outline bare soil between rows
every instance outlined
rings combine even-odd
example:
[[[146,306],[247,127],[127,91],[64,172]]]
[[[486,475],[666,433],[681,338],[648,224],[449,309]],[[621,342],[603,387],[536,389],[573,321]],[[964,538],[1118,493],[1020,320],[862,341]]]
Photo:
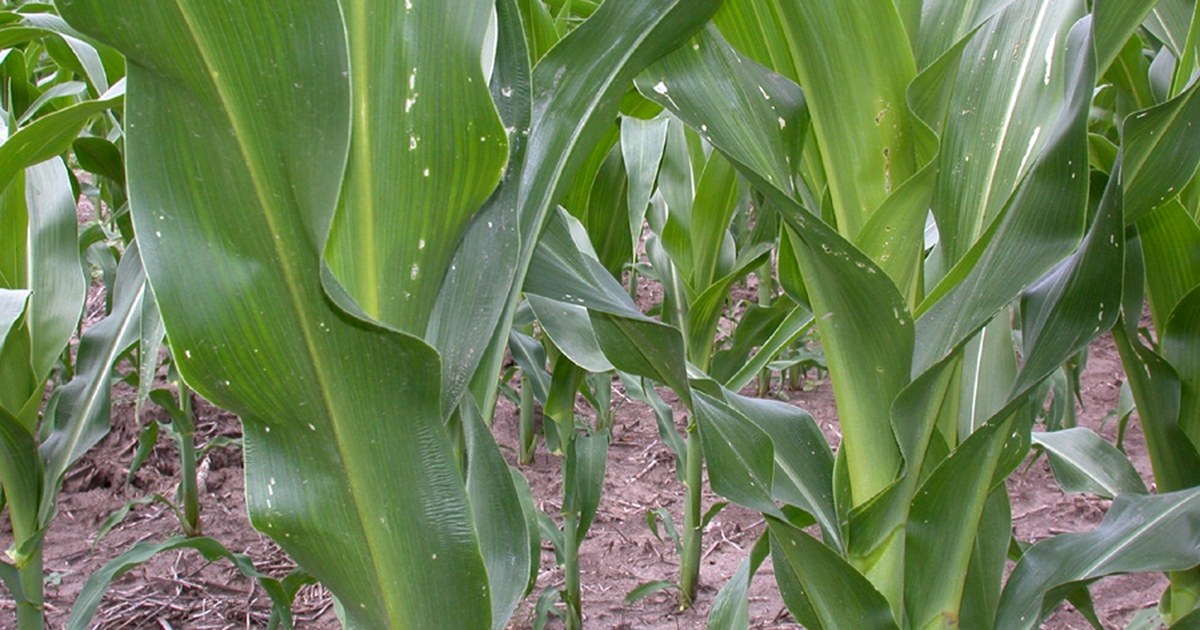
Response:
[[[627,605],[625,596],[643,582],[676,578],[679,565],[672,543],[658,540],[646,525],[646,510],[663,507],[680,520],[684,489],[676,478],[673,453],[660,441],[651,411],[626,397],[614,394],[616,416],[603,499],[593,526],[581,550],[585,627],[611,630],[703,628],[715,594],[737,568],[765,526],[760,515],[732,505],[718,514],[705,531],[701,590],[695,607],[681,612],[673,593],[661,592]],[[159,503],[135,508],[123,524],[96,543],[95,537],[101,523],[126,502],[155,493],[171,497],[179,478],[175,448],[163,439],[129,484],[125,481],[142,425],[163,412],[152,406],[137,419],[132,394],[119,392],[114,400],[112,432],[69,473],[59,502],[59,514],[47,534],[45,550],[48,619],[52,628],[62,627],[87,577],[137,542],[159,540],[180,532],[174,513]],[[263,589],[224,562],[209,563],[194,551],[173,551],[160,556],[114,581],[92,625],[99,629],[217,630],[266,627],[271,605]],[[203,533],[250,557],[261,571],[282,577],[294,566],[283,552],[249,525],[244,502],[241,452],[233,446],[208,451],[201,463]],[[1024,465],[1009,481],[1015,532],[1020,540],[1035,541],[1057,533],[1091,530],[1100,522],[1109,503],[1090,496],[1064,494],[1057,488],[1044,458]],[[1080,422],[1114,441],[1117,423],[1112,419],[1124,374],[1110,338],[1095,342],[1081,384]],[[1097,612],[1107,628],[1122,628],[1137,612],[1156,603],[1166,583],[1162,575],[1117,576],[1100,581],[1092,589]],[[750,598],[751,627],[759,629],[799,628],[781,602],[769,560],[752,583]],[[523,467],[539,507],[554,516],[561,504],[560,462],[542,449],[531,466]],[[809,383],[808,391],[772,391],[809,411],[836,445],[839,431],[829,383]],[[297,627],[321,630],[339,628],[328,593],[319,586],[303,587],[295,604]],[[203,403],[197,417],[198,443],[241,436],[237,418]],[[541,589],[562,585],[562,575],[549,548],[544,546],[536,590],[519,609],[510,628],[530,629],[534,603]],[[512,460],[517,433],[517,411],[503,400],[494,422],[494,432]],[[1149,486],[1152,479],[1140,429],[1134,419],[1125,440],[1126,449]],[[1064,606],[1043,627],[1070,629],[1090,627],[1079,614]],[[15,627],[12,600],[0,592],[0,627]],[[0,544],[11,545],[11,533],[0,531]],[[720,499],[707,493],[705,507]],[[553,618],[548,628],[562,627]]]

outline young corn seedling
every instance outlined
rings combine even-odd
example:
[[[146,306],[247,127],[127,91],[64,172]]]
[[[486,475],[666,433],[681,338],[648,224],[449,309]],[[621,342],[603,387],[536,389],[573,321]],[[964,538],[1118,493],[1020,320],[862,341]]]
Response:
[[[126,252],[111,288],[112,303],[106,318],[83,333],[73,360],[68,344],[81,322],[87,289],[76,210],[77,183],[62,157],[85,127],[119,136],[121,130],[109,120],[96,121],[98,115],[120,105],[122,92],[117,55],[81,39],[50,11],[23,13],[5,9],[1,30],[7,43],[1,68],[0,111],[4,122],[0,145],[0,375],[0,484],[14,540],[0,573],[16,604],[16,627],[27,630],[44,628],[42,542],[55,514],[57,495],[67,468],[107,432],[111,366],[136,339],[130,332],[144,300],[144,285],[136,247]]]

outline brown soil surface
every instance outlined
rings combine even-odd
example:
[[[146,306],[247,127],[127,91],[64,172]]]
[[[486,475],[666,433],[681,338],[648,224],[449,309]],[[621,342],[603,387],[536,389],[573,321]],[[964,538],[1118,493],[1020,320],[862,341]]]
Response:
[[[657,540],[646,525],[645,511],[663,506],[679,520],[682,507],[682,485],[675,479],[673,454],[659,439],[652,415],[646,407],[615,393],[616,419],[604,496],[595,522],[580,552],[586,627],[601,629],[650,629],[703,628],[715,594],[736,569],[764,528],[761,515],[732,506],[719,513],[705,532],[701,590],[696,607],[680,613],[674,594],[662,592],[628,605],[624,596],[642,582],[673,579],[679,567],[672,543]],[[135,417],[132,395],[126,391],[115,396],[113,431],[69,473],[59,504],[59,513],[46,538],[46,566],[50,627],[61,628],[88,575],[136,543],[164,539],[180,531],[174,512],[158,503],[134,508],[125,522],[99,541],[94,540],[101,523],[126,502],[155,493],[173,497],[178,471],[176,449],[164,438],[128,485],[125,481],[142,423],[166,416],[151,404],[140,419]],[[266,627],[270,601],[257,583],[240,575],[227,561],[209,563],[194,551],[173,551],[159,556],[113,582],[92,626],[105,630],[127,628],[204,630]],[[202,458],[204,534],[251,558],[259,569],[280,577],[293,568],[285,554],[249,526],[244,506],[241,453],[236,447],[220,447]],[[1091,529],[1100,521],[1108,503],[1091,497],[1062,494],[1043,459],[1020,469],[1009,482],[1016,535],[1023,540],[1037,540],[1056,533]],[[1116,422],[1107,419],[1116,407],[1123,374],[1110,338],[1095,342],[1082,382],[1081,424],[1101,431],[1110,440],[1115,438]],[[1096,607],[1107,628],[1123,627],[1136,612],[1156,603],[1166,581],[1159,574],[1108,578],[1092,588]],[[780,599],[768,561],[754,580],[751,596],[751,628],[797,628]],[[560,462],[540,449],[533,465],[524,468],[540,508],[555,515],[561,491]],[[838,439],[836,413],[828,383],[819,383],[809,391],[774,392],[811,411],[835,445]],[[315,585],[303,588],[295,606],[298,628],[338,628],[328,594]],[[204,444],[217,437],[238,438],[241,427],[233,416],[202,403],[198,408],[198,444]],[[515,617],[511,628],[530,628],[532,607],[541,589],[562,584],[552,551],[544,550],[537,588]],[[494,423],[499,442],[510,447],[516,442],[517,413],[503,400]],[[1145,478],[1150,478],[1144,443],[1135,421],[1131,423],[1125,446]],[[1063,608],[1050,619],[1047,628],[1089,628],[1079,613]],[[0,627],[14,627],[12,604],[5,591],[0,602]],[[7,546],[12,538],[4,531],[0,543]],[[706,507],[718,499],[709,493]]]

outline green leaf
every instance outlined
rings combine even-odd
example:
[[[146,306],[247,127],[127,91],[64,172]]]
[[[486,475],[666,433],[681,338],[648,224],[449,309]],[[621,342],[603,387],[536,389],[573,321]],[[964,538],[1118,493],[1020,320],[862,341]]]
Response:
[[[1193,445],[1200,444],[1200,357],[1196,351],[1200,346],[1200,284],[1180,300],[1167,323],[1162,340],[1162,350],[1164,355],[1174,366],[1179,377],[1181,387],[1180,410],[1180,427],[1191,441]]]
[[[1146,494],[1147,490],[1143,481],[1126,456],[1091,430],[1083,428],[1071,428],[1060,431],[1045,433],[1033,433],[1033,443],[1045,448],[1057,482],[1066,492],[1086,492],[1110,499],[1120,494]]]
[[[527,576],[531,573],[531,560],[527,520],[511,473],[495,441],[489,432],[472,399],[467,398],[461,411],[467,445],[466,491],[470,499],[481,550],[488,574],[492,604],[492,627],[497,630],[504,628],[521,599],[526,595]]]
[[[517,308],[510,277],[497,281],[498,270],[515,273],[520,260],[521,242],[518,221],[519,182],[523,169],[531,118],[531,70],[516,0],[503,0],[496,3],[497,29],[497,47],[491,85],[492,98],[506,129],[510,129],[508,167],[501,185],[468,226],[458,245],[431,315],[425,337],[441,354],[443,371],[442,400],[443,413],[448,414],[454,409],[476,373],[480,372],[474,383],[476,400],[484,412],[492,408],[495,394],[494,374],[499,371],[510,323],[497,327],[497,323]],[[489,366],[489,370],[477,371],[480,365]]]
[[[770,2],[767,6],[787,39],[789,54],[812,115],[813,131],[825,164],[832,166],[826,170],[838,230],[853,240],[889,193],[916,172],[913,127],[904,96],[909,82],[917,73],[905,27],[893,1],[871,0],[853,7],[837,3],[814,3]],[[836,167],[853,163],[854,168]]]
[[[1046,597],[1055,587],[1072,582],[1092,579],[1115,573],[1182,570],[1200,563],[1200,536],[1194,526],[1200,510],[1200,488],[1160,495],[1119,495],[1099,527],[1091,532],[1061,535],[1042,541],[1026,551],[1007,582],[1000,604],[996,628],[1003,630],[1014,628],[1033,628],[1056,606],[1057,601]]]
[[[101,112],[120,107],[124,101],[125,84],[121,82],[111,88],[97,100],[91,100],[67,107],[39,118],[11,135],[0,146],[0,188],[7,187],[20,170],[51,159],[67,151],[88,121]]]
[[[866,578],[831,549],[807,534],[769,516],[767,520],[772,539],[772,557],[776,565],[785,564],[789,573],[799,581],[797,585],[781,588],[790,611],[807,626],[812,627],[800,611],[807,607],[820,628],[837,629],[871,628],[885,630],[898,628],[887,601]],[[787,575],[777,570],[777,578],[787,579]],[[801,602],[794,601],[800,595],[807,601]]]
[[[976,537],[1008,433],[1014,430],[1011,422],[1001,422],[979,429],[941,463],[915,494],[906,527],[905,566],[905,609],[914,627],[927,628],[959,617],[968,570],[975,548]]]
[[[1179,203],[1172,201],[1143,217],[1138,223],[1138,233],[1141,240],[1145,271],[1146,290],[1152,319],[1157,330],[1165,331],[1168,320],[1186,295],[1200,284],[1200,261],[1195,260],[1195,253],[1200,246],[1200,228]]]
[[[93,616],[111,582],[122,575],[148,561],[154,556],[164,552],[181,549],[192,549],[198,551],[210,562],[222,559],[229,560],[242,575],[258,580],[271,599],[273,606],[272,613],[280,615],[285,627],[291,627],[291,606],[295,593],[295,588],[288,588],[282,583],[258,571],[247,556],[232,552],[219,542],[207,537],[191,538],[173,537],[161,542],[141,542],[111,561],[89,577],[74,605],[65,627],[70,630],[84,630],[89,627]]]
[[[103,319],[86,330],[80,339],[76,360],[76,373],[73,379],[58,390],[52,417],[47,419],[49,426],[42,428],[48,433],[40,447],[46,466],[44,483],[47,490],[42,499],[41,512],[43,522],[48,523],[56,508],[57,490],[67,469],[108,433],[111,424],[110,407],[113,367],[130,347],[141,339],[141,321],[147,287],[139,249],[136,243],[128,248],[119,266],[112,311]]]
[[[548,299],[531,293],[527,298],[544,332],[561,352],[574,363],[593,373],[610,372],[614,367],[604,355],[593,328],[586,307]]]
[[[349,49],[352,129],[346,173],[325,253],[330,269],[353,299],[373,319],[416,336],[423,333],[454,252],[444,244],[457,242],[470,220],[498,184],[508,157],[506,132],[494,106],[480,62],[484,32],[494,3],[484,0],[446,4],[402,4],[391,2],[347,2],[342,4]],[[301,80],[299,90],[313,90]],[[397,32],[408,32],[408,37],[396,38]],[[438,33],[426,41],[421,34]],[[393,89],[379,89],[377,82]]]
[[[539,242],[525,286],[527,294],[541,296],[564,304],[588,307],[595,338],[607,360],[619,370],[653,379],[671,387],[686,401],[688,394],[687,375],[682,338],[676,329],[644,316],[630,300],[628,294],[591,254],[590,245],[575,219],[560,210],[549,222]]]
[[[842,528],[833,497],[833,480],[834,456],[820,429],[809,413],[794,406],[775,401],[745,397],[726,391],[724,395],[730,406],[749,420],[769,436],[773,447],[774,469],[771,493],[775,500],[800,509],[811,515],[822,528],[822,538],[829,547],[842,552],[845,544]]]
[[[76,207],[66,166],[60,158],[26,168],[24,177],[15,177],[13,194],[23,194],[28,218],[28,266],[25,281],[19,288],[30,288],[34,294],[27,322],[33,345],[32,359],[35,372],[40,378],[48,374],[77,328],[86,296],[87,284],[81,269]]]
[[[626,116],[621,118],[621,134],[620,145],[628,178],[627,201],[629,212],[629,227],[634,246],[640,241],[644,219],[663,154],[669,118],[661,116],[646,120]]]
[[[339,199],[350,142],[350,48],[337,3],[313,0],[277,6],[78,1],[60,4],[66,18],[95,32],[129,56],[128,161],[134,223],[142,239],[142,252],[182,375],[202,396],[240,415],[244,423],[248,506],[254,525],[275,538],[294,558],[339,597],[353,625],[361,627],[491,626],[487,579],[464,488],[443,429],[437,354],[422,341],[357,320],[330,303],[322,283],[322,254]],[[391,463],[388,475],[379,475],[379,461]],[[235,221],[225,215],[229,208],[239,208]]]
[[[1176,98],[1128,117],[1124,124],[1124,141],[1122,145],[1125,157],[1125,173],[1124,188],[1127,222],[1132,224],[1147,215],[1152,210],[1178,195],[1193,177],[1200,162],[1200,86],[1198,82]]]
[[[30,358],[31,353],[28,327],[26,321],[31,292],[24,289],[0,289],[0,365],[4,366],[6,377],[0,384],[0,408],[4,408],[15,418],[20,417],[28,433],[34,433],[35,423],[22,417],[21,413],[36,388],[38,377],[34,372]]]
[[[707,623],[708,630],[749,630],[748,590],[752,579],[770,551],[770,540],[768,534],[759,537],[748,556],[740,563],[736,572],[720,590],[714,599]]]
[[[1097,56],[1097,67],[1101,74],[1106,72],[1128,40],[1158,3],[1157,0],[1100,0],[1095,3],[1093,10],[1093,18],[1095,34],[1094,44]]]
[[[1145,436],[1151,463],[1158,488],[1163,491],[1176,491],[1200,485],[1200,457],[1196,447],[1180,427],[1181,383],[1177,371],[1156,352],[1143,346],[1140,341],[1130,337],[1122,326],[1113,327],[1113,336],[1127,374]]]
[[[1083,232],[1087,194],[1087,137],[1085,123],[1092,92],[1093,70],[1088,31],[1083,26],[1073,31],[1067,44],[1063,71],[1051,76],[1061,77],[1066,90],[1062,109],[1056,112],[1055,125],[1037,135],[1045,134],[1041,152],[1031,153],[1029,171],[1004,206],[1005,210],[982,238],[927,297],[918,311],[916,353],[913,362],[913,373],[921,373],[945,357],[991,319],[996,312],[1050,270],[1075,249]],[[1058,211],[1046,213],[1047,206]]]
[[[774,447],[769,436],[749,419],[723,401],[698,391],[694,396],[694,410],[710,482],[714,492],[736,503],[767,514],[783,516],[772,500],[774,468]]]
[[[563,482],[564,487],[571,489],[572,499],[563,509],[572,511],[579,516],[577,535],[577,540],[583,540],[594,518],[601,499],[607,461],[609,436],[605,432],[588,435],[577,435],[570,443],[575,452],[573,457],[574,465]]]

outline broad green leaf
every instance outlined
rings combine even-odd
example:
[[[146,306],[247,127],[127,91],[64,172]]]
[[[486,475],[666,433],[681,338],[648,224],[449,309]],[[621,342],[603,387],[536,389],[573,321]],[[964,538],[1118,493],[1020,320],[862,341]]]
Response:
[[[83,102],[41,117],[8,137],[0,147],[0,187],[7,187],[21,169],[49,160],[67,151],[88,121],[98,114],[107,110],[120,107],[124,99],[125,83],[120,81],[98,99]]]
[[[1200,82],[1179,96],[1165,103],[1132,115],[1124,123],[1124,141],[1122,145],[1125,158],[1124,188],[1127,222],[1136,222],[1156,208],[1178,195],[1193,177],[1200,161]]]
[[[414,335],[423,334],[454,251],[445,244],[457,242],[474,214],[497,186],[508,156],[506,134],[491,97],[481,63],[483,36],[494,2],[473,0],[451,4],[356,1],[342,3],[349,49],[352,125],[348,165],[325,255],[334,275],[360,307],[373,319]],[[293,89],[308,92],[313,86],[302,83]]]
[[[845,549],[841,524],[834,504],[832,479],[834,463],[834,456],[819,427],[808,413],[794,406],[775,401],[745,397],[725,391],[725,397],[730,407],[742,414],[768,435],[772,441],[775,464],[771,494],[774,499],[809,513],[822,528],[822,538],[827,545],[838,551]]]
[[[729,390],[737,391],[749,384],[774,357],[783,349],[799,339],[804,332],[810,329],[814,322],[812,314],[802,307],[794,307],[761,345],[758,352],[747,362],[739,365],[735,373],[724,380],[724,384]],[[744,319],[742,325],[746,324]]]
[[[540,401],[544,404],[547,399],[550,385],[550,378],[546,371],[546,356],[544,348],[538,340],[519,332],[515,328],[510,331],[508,347],[513,359],[521,370],[523,378],[528,378],[529,382],[535,393],[535,399]]]
[[[24,14],[22,22],[42,29],[47,33],[53,34],[55,39],[62,42],[69,52],[66,63],[60,62],[64,66],[70,67],[88,80],[96,95],[102,94],[108,90],[110,82],[123,74],[124,65],[119,55],[112,50],[87,40],[86,36],[71,27],[60,17],[50,12]],[[51,49],[54,41],[49,42]],[[61,55],[55,55],[61,60]]]
[[[76,330],[86,296],[86,282],[81,270],[75,201],[66,166],[59,158],[27,168],[23,177],[17,176],[10,185],[15,189],[4,194],[23,195],[28,222],[27,276],[19,287],[32,289],[31,307],[27,321],[33,345],[32,363],[36,374],[42,377],[48,374]]]
[[[917,49],[918,67],[923,71],[973,31],[1008,5],[1013,4],[1014,0],[971,0],[967,2],[952,0],[932,0],[926,1],[921,19],[919,32],[909,31]]]
[[[793,193],[791,160],[798,150],[808,116],[803,95],[795,84],[740,56],[711,28],[697,36],[691,47],[682,47],[649,68],[635,81],[642,94],[667,108],[694,129],[699,130],[705,139],[722,150],[740,169],[752,168],[770,183],[783,189],[789,195]],[[770,98],[764,98],[760,90],[765,91]]]
[[[56,392],[57,402],[43,429],[45,437],[40,449],[46,464],[45,494],[41,508],[43,522],[48,523],[56,508],[57,490],[67,469],[108,433],[111,424],[110,403],[112,388],[112,372],[116,364],[132,345],[142,338],[142,314],[147,296],[146,281],[138,246],[135,241],[126,251],[118,271],[112,310],[105,318],[88,328],[80,338],[76,359],[76,376]]]
[[[724,401],[697,391],[694,395],[694,411],[710,482],[714,492],[738,504],[768,514],[783,516],[772,500],[774,465],[774,448],[770,437],[747,417]]]
[[[588,307],[595,338],[608,361],[622,371],[647,377],[670,386],[686,401],[688,394],[687,375],[682,338],[677,330],[643,315],[630,300],[628,294],[591,254],[590,246],[575,220],[561,211],[549,223],[539,242],[525,286],[525,292],[569,305]]]
[[[1103,75],[1124,47],[1127,41],[1159,2],[1155,0],[1099,0],[1093,7],[1093,17],[1095,33],[1094,46],[1096,51],[1098,72]]]
[[[975,32],[961,55],[961,66],[942,128],[938,180],[931,208],[937,220],[945,255],[952,264],[962,258],[1004,208],[1009,198],[1038,155],[1060,115],[1059,111],[1075,80],[1068,56],[1068,31],[1085,10],[1083,1],[1021,0],[1009,4]]]
[[[1181,57],[1185,48],[1194,4],[1188,0],[1160,0],[1146,19],[1143,26],[1169,48],[1175,58]]]
[[[1084,428],[1070,428],[1062,431],[1032,434],[1033,443],[1041,446],[1045,449],[1057,482],[1066,492],[1086,492],[1110,499],[1120,494],[1148,494],[1145,485],[1127,457],[1092,431]]]
[[[980,523],[964,590],[960,612],[960,628],[988,628],[993,624],[1001,592],[1005,568],[1007,564],[1009,545],[1012,539],[1012,519],[1007,487],[1001,484],[994,488],[988,498]]]
[[[755,269],[770,261],[770,243],[759,243],[744,250],[734,268],[728,274],[709,285],[689,303],[685,324],[687,339],[689,360],[704,370],[708,370],[713,349],[713,341],[717,333],[721,317],[725,315],[731,287]]]
[[[504,628],[519,602],[527,593],[526,585],[531,561],[529,538],[526,516],[509,468],[471,398],[466,398],[461,413],[467,448],[466,488],[471,504],[484,561],[488,574],[492,604],[492,627],[497,630]]]
[[[866,628],[885,630],[899,628],[886,600],[865,577],[827,546],[802,531],[769,516],[767,520],[772,538],[772,557],[776,566],[786,563],[787,571],[798,580],[800,588],[781,586],[788,607],[798,619],[805,619],[797,611],[806,606],[812,613],[820,628],[843,630]],[[785,579],[788,574],[777,569],[777,579]],[[794,602],[795,596],[802,596],[807,601],[800,603]]]
[[[555,201],[597,139],[606,134],[630,81],[651,62],[676,47],[709,19],[721,0],[641,0],[619,6],[606,4],[543,57],[533,72],[531,90],[532,111],[528,143],[521,169],[508,174],[500,192],[517,186],[515,205],[519,210],[520,233],[530,235],[539,232]],[[522,283],[510,285],[506,312],[502,301],[491,305],[480,302],[480,287],[488,289],[489,300],[495,284],[478,281],[495,262],[486,257],[468,254],[483,261],[470,269],[460,264],[449,280],[456,283],[455,296],[462,301],[444,300],[439,304],[439,315],[457,313],[463,304],[471,304],[471,312],[493,313],[500,326],[486,326],[483,316],[460,328],[430,322],[438,334],[430,333],[446,358],[451,348],[459,351],[445,362],[456,367],[446,399],[453,400],[481,360],[476,349],[491,340],[479,383],[489,391],[494,391],[492,373],[499,370],[505,338],[493,333],[497,330],[507,331]],[[515,277],[524,278],[534,254],[537,239],[523,239]],[[478,237],[462,246],[469,252],[489,243],[492,226],[479,220],[470,234]],[[517,125],[515,135],[525,134]],[[512,229],[497,223],[497,229]],[[572,80],[562,80],[569,73]]]
[[[1119,88],[1130,97],[1130,107],[1134,110],[1146,109],[1155,105],[1155,99],[1150,83],[1150,62],[1143,53],[1144,44],[1140,36],[1129,37],[1125,46],[1119,53],[1103,77],[1114,86]]]
[[[1072,582],[1092,579],[1115,573],[1178,570],[1190,568],[1200,562],[1200,537],[1195,526],[1200,507],[1200,489],[1191,489],[1162,495],[1119,495],[1099,526],[1091,532],[1061,535],[1043,541],[1026,551],[1007,582],[1000,604],[996,628],[1003,630],[1035,627],[1059,602],[1046,596],[1056,587]]]
[[[1158,488],[1163,491],[1176,491],[1200,485],[1200,456],[1195,445],[1180,428],[1181,383],[1177,371],[1156,352],[1143,346],[1139,340],[1130,336],[1122,326],[1113,328],[1113,336],[1127,374],[1145,436],[1151,463]]]
[[[207,561],[229,560],[242,575],[258,580],[272,601],[274,614],[280,615],[285,627],[291,628],[291,605],[296,591],[285,586],[289,581],[286,577],[282,582],[262,573],[256,569],[249,557],[231,551],[219,542],[211,538],[185,538],[176,536],[161,542],[142,542],[117,557],[89,577],[72,609],[65,627],[70,630],[84,630],[89,627],[106,590],[113,580],[150,560],[153,556],[169,551],[184,549],[192,549],[199,552]]]
[[[812,116],[813,131],[825,165],[838,230],[853,240],[890,192],[916,172],[914,133],[905,95],[907,85],[916,74],[916,65],[902,20],[892,0],[873,0],[853,6],[840,3],[806,2],[769,2],[788,44],[788,49]],[[836,165],[854,165],[851,169]]]
[[[32,434],[36,427],[36,418],[25,418],[22,412],[36,390],[39,377],[34,371],[31,359],[31,344],[27,321],[31,292],[26,289],[5,289],[0,289],[0,365],[5,369],[5,379],[0,382],[0,408],[4,408],[14,417],[19,419],[28,433]]]
[[[1014,399],[1046,378],[1070,357],[1084,349],[1088,343],[1115,324],[1120,312],[1122,287],[1114,278],[1123,278],[1124,250],[1124,215],[1119,183],[1122,171],[1118,164],[1101,199],[1092,224],[1078,250],[1026,291],[1021,300],[1023,328],[1022,337],[1024,361],[1009,397]]]
[[[640,241],[644,219],[662,158],[669,118],[661,116],[646,120],[626,116],[621,118],[621,136],[620,145],[628,177],[627,202],[629,213],[629,232],[634,241]]]
[[[60,3],[64,16],[122,50],[130,59],[127,146],[132,210],[146,266],[183,375],[198,393],[241,416],[244,423],[248,506],[252,521],[338,596],[355,628],[491,625],[486,573],[461,480],[441,423],[438,355],[421,341],[355,320],[330,302],[321,283],[321,256],[337,206],[350,143],[351,100],[349,47],[337,3],[315,0],[277,5],[120,2],[80,1]],[[378,475],[378,461],[392,462],[389,475]],[[240,209],[234,221],[224,215],[231,207]]]
[[[720,256],[727,237],[727,231],[737,205],[738,195],[737,175],[732,165],[718,154],[708,160],[697,184],[696,197],[692,210],[690,237],[693,259],[687,267],[690,271],[688,281],[695,292],[702,292],[727,273],[720,265]]]
[[[707,622],[707,629],[712,630],[749,630],[748,590],[752,579],[769,553],[770,548],[768,535],[762,535],[752,548],[750,553],[739,565],[735,573],[716,595]]]
[[[916,174],[890,195],[860,233],[856,243],[862,251],[879,265],[905,297],[910,308],[919,302],[921,286],[920,265],[924,252],[923,237],[929,210],[936,170],[926,167]]]
[[[790,178],[786,137],[770,119],[784,120],[783,130],[803,115],[803,102],[795,86],[779,80],[770,83],[762,69],[743,62],[719,38],[698,38],[699,50],[684,48],[665,58],[639,79],[639,89],[708,134],[707,139],[731,161],[783,216],[790,229],[787,233],[806,283],[825,349],[851,460],[872,463],[851,468],[855,504],[863,502],[891,483],[901,464],[891,428],[876,421],[886,417],[894,395],[907,383],[914,328],[904,301],[886,275],[869,259],[834,230],[799,206],[788,194]],[[741,68],[720,94],[705,86],[704,79],[734,66]]]
[[[795,206],[786,207],[780,199],[774,202],[792,229],[788,232],[808,290],[839,407],[846,453],[850,466],[850,481],[855,505],[861,504],[890,484],[900,467],[900,455],[890,426],[878,420],[887,417],[893,400],[908,381],[908,369],[914,341],[914,327],[904,300],[890,280],[856,248],[826,226]]]
[[[961,386],[961,395],[956,432],[945,431],[947,439],[957,441],[965,439],[1008,402],[1008,395],[1017,374],[1017,360],[1013,342],[1012,327],[1006,312],[1002,312],[963,347]]]
[[[574,466],[563,482],[565,488],[572,488],[573,499],[568,501],[563,509],[572,511],[579,517],[577,534],[578,540],[582,541],[590,527],[598,509],[602,493],[607,462],[609,437],[606,432],[587,435],[577,435],[572,441]]]
[[[1196,49],[1197,45],[1200,44],[1200,12],[1193,9],[1190,24],[1187,33],[1186,43],[1178,58],[1171,90],[1172,96],[1177,95],[1189,85],[1194,82],[1197,70],[1200,70],[1200,55]]]
[[[623,268],[633,260],[636,247],[634,239],[640,237],[641,232],[631,233],[630,228],[627,187],[629,183],[620,147],[613,145],[593,180],[587,205],[585,226],[592,240],[598,259],[615,278],[621,278]]]
[[[743,0],[727,0],[714,18],[714,23],[735,48],[749,59],[778,73],[794,82],[799,82],[799,76],[779,14],[779,5],[775,3],[754,2]]]
[[[1174,366],[1179,377],[1181,387],[1180,410],[1180,427],[1190,439],[1193,445],[1200,444],[1200,355],[1197,350],[1200,346],[1200,285],[1198,285],[1177,304],[1168,322],[1162,337],[1162,350],[1164,355]]]
[[[119,182],[125,182],[124,160],[120,151],[114,143],[102,138],[84,136],[75,139],[72,144],[72,151],[81,168],[88,172]]]
[[[1092,92],[1093,69],[1089,30],[1083,25],[1068,38],[1063,72],[1057,74],[1069,89],[1053,126],[1047,130],[1042,151],[1031,157],[1029,171],[985,235],[928,296],[918,311],[916,352],[912,372],[919,373],[938,362],[983,326],[996,312],[1051,269],[1076,247],[1083,232],[1087,194],[1087,137],[1085,123]]]
[[[553,18],[542,0],[518,0],[516,4],[520,7],[521,22],[525,28],[524,34],[526,41],[526,46],[530,52],[530,58],[535,62],[541,58],[561,37],[556,29]]]
[[[43,484],[43,462],[38,453],[33,431],[5,408],[0,405],[0,481],[3,485],[9,521],[12,527],[13,545],[10,555],[18,569],[24,568],[27,558],[20,557],[19,550],[31,546],[40,552],[40,539],[44,531],[38,516],[38,506],[44,492]],[[0,363],[8,374],[9,365]],[[0,299],[0,311],[5,300]],[[25,591],[11,591],[16,594]],[[1,326],[4,320],[0,319]]]
[[[599,373],[611,371],[615,368],[604,355],[593,328],[586,307],[553,300],[530,294],[527,298],[544,332],[564,355],[574,363],[590,372]]]
[[[951,627],[959,616],[968,570],[975,548],[975,541],[986,503],[992,491],[993,477],[999,463],[1007,433],[1013,429],[1012,423],[1003,422],[977,430],[935,470],[915,495],[906,527],[905,590],[905,609],[914,628]]]
[[[1165,330],[1168,320],[1186,294],[1200,284],[1200,266],[1194,258],[1197,249],[1200,245],[1200,229],[1179,203],[1171,201],[1141,219],[1138,223],[1138,231],[1143,247],[1143,255],[1145,264],[1146,289],[1152,320],[1159,331]]]
[[[451,413],[477,373],[475,396],[482,411],[493,408],[495,392],[494,373],[476,370],[481,365],[492,366],[498,372],[510,324],[498,327],[497,322],[505,317],[505,307],[516,309],[515,300],[510,302],[512,287],[508,278],[498,282],[493,275],[497,270],[515,271],[520,259],[521,238],[518,232],[518,187],[510,183],[520,179],[527,145],[531,116],[531,71],[516,0],[503,0],[496,3],[497,29],[497,47],[490,88],[493,100],[509,135],[509,158],[504,180],[509,185],[501,185],[468,226],[456,250],[424,336],[441,354],[443,371],[442,398],[443,414]]]

